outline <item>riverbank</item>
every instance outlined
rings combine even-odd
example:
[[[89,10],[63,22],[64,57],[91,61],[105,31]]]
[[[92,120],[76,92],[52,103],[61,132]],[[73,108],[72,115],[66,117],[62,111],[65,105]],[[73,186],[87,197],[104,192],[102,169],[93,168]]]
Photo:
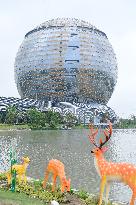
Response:
[[[59,125],[59,126],[55,128],[51,128],[50,126],[43,127],[38,129],[39,128],[32,128],[27,124],[14,124],[16,125],[7,124],[3,123],[5,124],[0,124],[0,130],[3,130],[1,131],[6,130],[62,130],[77,129],[81,129],[86,128],[87,130],[88,126],[86,125],[87,126],[81,125],[74,126],[72,127],[68,127],[61,125]]]
[[[8,124],[2,123],[4,124],[0,124],[0,130],[3,130],[1,131],[6,130],[64,130],[76,128],[76,126],[72,128],[68,128],[62,125],[58,125],[58,127],[53,128],[47,125],[46,126],[46,127],[37,128],[33,128],[28,124],[12,124],[14,125],[10,124]],[[83,126],[77,126],[77,128],[83,128]]]
[[[27,124],[17,125],[4,124],[0,124],[0,130],[30,130],[29,126]]]
[[[9,131],[18,130],[62,130],[77,129],[89,129],[88,125],[80,125],[74,126],[70,128],[65,128],[67,127],[60,126],[56,128],[47,127],[45,128],[35,129],[29,128],[31,127],[27,124],[19,124],[15,125],[5,124],[0,124],[0,131],[9,130]],[[136,126],[131,126],[127,128],[125,127],[119,127],[115,125],[115,127],[113,124],[113,129],[136,129]]]
[[[88,193],[84,191],[78,191],[73,189],[68,193],[61,193],[59,188],[54,192],[51,191],[51,186],[49,183],[45,191],[42,187],[42,181],[40,180],[29,180],[26,185],[22,184],[23,185],[16,185],[16,189],[15,193],[12,193],[9,189],[8,185],[7,184],[6,176],[2,173],[0,176],[0,205],[33,205],[50,205],[51,200],[55,200],[58,201],[60,205],[94,205],[98,204],[98,197],[94,195]],[[121,205],[121,203],[119,203],[109,202],[109,205]]]

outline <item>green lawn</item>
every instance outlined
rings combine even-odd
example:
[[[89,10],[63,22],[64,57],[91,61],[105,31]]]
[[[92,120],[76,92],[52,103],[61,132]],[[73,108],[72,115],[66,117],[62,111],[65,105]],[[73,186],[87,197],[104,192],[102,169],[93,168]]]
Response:
[[[3,205],[43,205],[43,204],[45,205],[45,203],[43,203],[39,200],[37,199],[33,199],[29,198],[26,194],[20,193],[13,193],[10,191],[4,191],[0,190],[0,205],[3,203]]]

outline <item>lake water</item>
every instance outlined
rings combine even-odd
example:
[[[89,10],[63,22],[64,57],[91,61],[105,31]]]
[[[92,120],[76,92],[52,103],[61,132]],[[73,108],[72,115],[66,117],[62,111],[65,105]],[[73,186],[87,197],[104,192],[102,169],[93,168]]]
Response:
[[[0,131],[0,170],[4,171],[9,168],[9,154],[11,145],[16,147],[17,153],[18,162],[20,162],[22,156],[30,156],[31,162],[28,168],[27,173],[28,176],[36,178],[44,178],[44,172],[49,160],[53,158],[61,160],[65,165],[66,176],[71,178],[71,184],[72,188],[83,189],[91,193],[98,194],[99,192],[99,188],[100,180],[95,169],[93,157],[90,152],[93,146],[90,143],[88,139],[89,130],[83,129],[76,130],[64,130],[30,131]],[[109,148],[104,157],[108,160],[116,162],[127,162],[131,163],[136,164],[136,130],[113,130],[113,134],[109,142],[107,143]],[[131,196],[131,191],[128,187],[118,183],[114,183],[111,188],[110,194],[110,198],[111,198],[117,201],[128,202]]]

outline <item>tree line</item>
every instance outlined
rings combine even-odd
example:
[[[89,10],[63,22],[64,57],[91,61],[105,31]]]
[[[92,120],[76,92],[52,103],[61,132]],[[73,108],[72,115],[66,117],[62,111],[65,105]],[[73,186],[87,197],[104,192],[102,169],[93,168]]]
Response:
[[[9,106],[5,112],[0,112],[0,123],[4,124],[15,125],[23,125],[27,124],[30,128],[31,129],[46,129],[50,128],[53,129],[62,128],[66,129],[75,125],[78,125],[78,120],[74,114],[70,113],[63,115],[58,112],[55,112],[51,110],[45,111],[47,112],[42,112],[35,108],[31,108],[25,111],[20,111],[15,107],[17,106]],[[128,119],[119,118],[117,123],[112,126],[115,128],[123,129],[126,128],[136,128],[136,116],[132,114],[130,118]],[[87,124],[86,127],[88,127]]]
[[[28,124],[28,126],[32,129],[42,129],[55,128],[53,129],[60,128],[66,128],[71,127],[77,123],[77,118],[72,113],[68,113],[65,115],[64,116],[59,113],[60,112],[55,112],[51,110],[44,112],[42,112],[35,108],[31,108],[26,111],[20,111],[14,106],[12,106],[7,108],[6,112],[0,112],[0,123],[13,125],[18,124],[16,125],[23,124]]]
[[[131,129],[136,128],[136,117],[133,113],[130,117],[131,118],[125,118],[127,119],[121,118],[120,117],[117,123],[117,124],[114,125],[114,128],[125,129],[133,128]]]

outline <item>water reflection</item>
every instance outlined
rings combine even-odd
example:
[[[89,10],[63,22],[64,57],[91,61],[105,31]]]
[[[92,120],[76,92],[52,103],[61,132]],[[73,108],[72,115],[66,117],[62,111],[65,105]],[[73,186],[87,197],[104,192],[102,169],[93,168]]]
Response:
[[[45,168],[49,160],[55,157],[65,163],[66,169],[66,175],[71,178],[72,183],[72,187],[81,188],[93,193],[99,193],[99,185],[100,181],[95,169],[94,165],[93,158],[90,152],[92,146],[89,142],[88,138],[88,134],[89,130],[81,130],[73,130],[51,131],[0,131],[0,147],[1,151],[0,162],[0,170],[6,170],[10,167],[9,160],[9,153],[11,145],[14,141],[14,146],[17,147],[17,152],[18,160],[19,162],[22,156],[29,156],[31,160],[30,165],[28,169],[28,175],[32,177],[39,178],[43,178]],[[109,149],[105,155],[106,159],[111,161],[120,162],[124,161],[136,164],[136,130],[114,130],[112,137],[108,144]],[[115,200],[128,201],[130,198],[131,193],[128,188],[121,184],[114,184],[111,189],[110,197]]]

